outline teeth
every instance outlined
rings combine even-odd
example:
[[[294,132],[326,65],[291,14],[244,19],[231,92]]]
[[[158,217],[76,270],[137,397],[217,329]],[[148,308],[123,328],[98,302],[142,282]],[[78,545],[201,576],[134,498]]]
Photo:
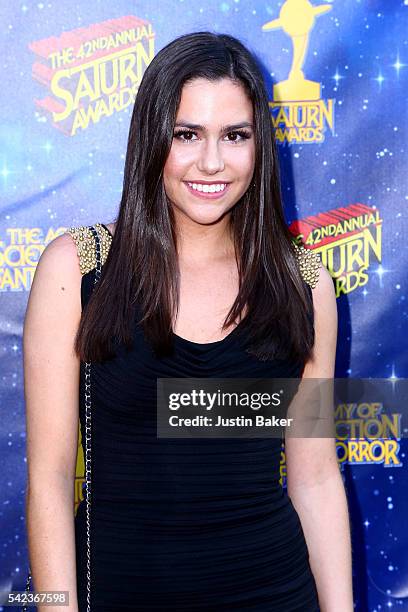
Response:
[[[212,193],[217,192],[224,191],[226,187],[226,184],[219,184],[207,185],[192,183],[188,182],[189,186],[198,191],[206,193]]]

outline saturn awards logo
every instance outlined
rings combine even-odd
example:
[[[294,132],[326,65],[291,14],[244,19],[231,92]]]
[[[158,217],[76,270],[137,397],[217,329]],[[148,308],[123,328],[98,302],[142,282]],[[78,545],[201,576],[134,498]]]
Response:
[[[336,297],[347,294],[366,285],[369,279],[369,270],[372,264],[376,263],[381,264],[382,258],[382,226],[383,220],[378,209],[362,203],[356,203],[308,216],[300,220],[295,220],[290,224],[289,229],[297,241],[319,253],[323,264],[329,271],[334,281]]]
[[[137,92],[145,70],[154,57],[155,34],[150,23],[137,17],[129,15],[95,24],[31,43],[29,47],[36,55],[36,60],[33,66],[33,78],[48,90],[46,96],[35,101],[39,114],[50,120],[53,126],[67,135],[72,136],[98,122],[103,118],[122,111],[129,106],[133,106]]]
[[[273,126],[275,130],[275,137],[278,144],[320,143],[324,141],[327,128],[334,132],[334,99],[325,100],[321,98],[321,84],[305,77],[303,70],[309,42],[310,33],[314,25],[316,17],[324,14],[331,10],[332,6],[324,5],[314,6],[307,0],[286,0],[281,7],[279,18],[266,23],[262,27],[263,32],[281,28],[291,39],[293,52],[291,68],[287,79],[276,83],[273,87],[273,99],[269,104],[271,109]]]

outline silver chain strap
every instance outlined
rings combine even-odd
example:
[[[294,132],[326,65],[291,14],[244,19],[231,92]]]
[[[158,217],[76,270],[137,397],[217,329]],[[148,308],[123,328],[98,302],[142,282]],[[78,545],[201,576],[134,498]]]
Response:
[[[91,362],[85,362],[85,470],[86,492],[86,525],[87,547],[87,612],[91,612],[91,555],[90,532],[91,487]],[[100,280],[102,263],[101,262],[101,252],[100,239],[97,231],[95,227],[91,226],[91,230],[94,236],[96,245],[96,265],[94,281],[94,286]]]
[[[85,456],[86,508],[86,526],[87,548],[87,608],[86,612],[91,612],[91,554],[90,531],[91,488],[91,362],[84,362],[85,386]],[[94,286],[100,280],[102,264],[101,257],[101,247],[99,234],[94,226],[89,227],[95,239],[95,245],[96,265],[94,281]],[[26,584],[25,593],[29,592],[32,576],[29,568]],[[26,604],[22,608],[22,612],[28,612]]]

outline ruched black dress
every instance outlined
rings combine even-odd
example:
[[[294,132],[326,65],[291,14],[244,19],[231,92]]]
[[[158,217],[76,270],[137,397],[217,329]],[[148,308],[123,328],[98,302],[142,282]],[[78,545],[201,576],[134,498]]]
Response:
[[[245,352],[239,324],[224,340],[203,344],[192,342],[175,335],[175,352],[172,357],[156,359],[139,326],[135,325],[135,348],[131,352],[119,351],[116,358],[92,366],[92,497],[91,522],[91,612],[145,611],[200,612],[236,611],[271,612],[315,612],[319,610],[315,581],[310,568],[307,547],[299,518],[290,499],[279,483],[281,450],[281,439],[172,439],[156,438],[156,379],[160,377],[211,377],[216,378],[299,377],[301,365],[290,361],[261,361]],[[85,499],[79,505],[75,520],[79,612],[86,612],[86,512]],[[81,295],[83,307],[92,292],[95,269],[83,275]],[[85,412],[83,399],[84,371],[81,363],[80,406],[81,431],[85,431]]]

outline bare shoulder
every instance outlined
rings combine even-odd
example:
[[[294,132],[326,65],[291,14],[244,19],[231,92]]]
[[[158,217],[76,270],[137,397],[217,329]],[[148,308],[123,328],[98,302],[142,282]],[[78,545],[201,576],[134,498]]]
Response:
[[[317,280],[315,285],[312,289],[312,292],[314,307],[321,309],[326,306],[328,309],[332,308],[336,303],[336,298],[332,276],[325,266],[321,263],[320,263]]]
[[[71,234],[67,231],[52,240],[45,248],[40,258],[39,263],[43,266],[63,265],[67,269],[71,269],[77,273],[79,272],[78,259],[78,252],[77,245]]]
[[[312,288],[312,294],[314,314],[314,322],[315,340],[312,357],[305,365],[303,376],[314,378],[330,378],[334,375],[337,340],[338,318],[336,297],[332,277],[326,267],[321,264],[319,268],[319,274],[317,282],[314,288]]]
[[[81,281],[81,273],[78,260],[77,246],[69,234],[65,233],[56,237],[47,245],[42,253],[37,265],[34,277],[33,286],[40,283],[48,286],[57,285],[63,290],[65,288],[79,285]]]
[[[81,315],[81,282],[82,276],[79,265],[76,244],[68,234],[64,233],[51,241],[44,249],[37,264],[29,296],[24,324],[24,334],[39,333],[46,334],[48,329],[57,334],[61,331],[59,327],[63,323],[65,331],[71,326],[71,331],[76,327]]]

